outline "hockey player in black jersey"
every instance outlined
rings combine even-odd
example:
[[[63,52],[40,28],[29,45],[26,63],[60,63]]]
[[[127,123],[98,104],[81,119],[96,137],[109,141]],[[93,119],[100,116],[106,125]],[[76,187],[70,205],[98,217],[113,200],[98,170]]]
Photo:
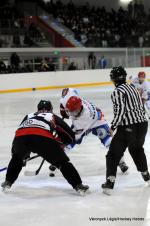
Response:
[[[147,160],[144,151],[143,147],[148,126],[147,120],[145,116],[145,113],[140,95],[137,89],[131,85],[126,83],[126,79],[127,73],[123,67],[119,66],[120,67],[115,67],[111,70],[110,75],[111,81],[115,84],[115,89],[112,94],[111,97],[113,103],[113,107],[114,115],[111,125],[110,134],[112,134],[116,130],[115,134],[110,145],[109,150],[106,157],[106,168],[107,166],[106,175],[106,183],[102,184],[103,193],[110,194],[114,186],[116,175],[117,170],[117,166],[124,152],[128,148],[130,154],[136,166],[138,171],[141,172],[143,179],[149,183],[150,183],[150,176],[148,171]]]
[[[12,157],[9,163],[6,175],[6,179],[1,185],[3,192],[10,188],[17,178],[23,166],[23,161],[30,151],[37,154],[45,159],[46,161],[55,166],[59,169],[64,177],[68,182],[76,191],[82,195],[90,188],[86,185],[83,185],[80,176],[75,168],[64,151],[64,147],[69,144],[73,142],[75,137],[74,133],[70,127],[58,116],[52,113],[52,105],[50,101],[43,100],[38,103],[38,112],[27,114],[16,131],[15,136],[13,143],[12,153]]]

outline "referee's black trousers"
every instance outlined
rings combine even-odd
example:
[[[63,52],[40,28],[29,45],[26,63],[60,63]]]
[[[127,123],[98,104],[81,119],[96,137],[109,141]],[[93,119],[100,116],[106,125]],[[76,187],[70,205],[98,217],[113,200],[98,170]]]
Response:
[[[142,172],[147,171],[148,167],[147,166],[147,162],[143,147],[148,126],[148,122],[142,122],[144,123],[139,123],[126,126],[118,126],[117,131],[113,138],[108,152],[106,156],[106,179],[110,176],[116,176],[117,171],[117,167],[122,156],[126,149],[127,147],[128,149],[130,154],[136,166],[138,171]]]

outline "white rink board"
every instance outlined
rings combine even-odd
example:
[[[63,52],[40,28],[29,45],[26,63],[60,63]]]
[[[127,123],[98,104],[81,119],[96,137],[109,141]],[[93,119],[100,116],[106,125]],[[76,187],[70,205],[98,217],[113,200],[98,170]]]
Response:
[[[70,85],[76,84],[80,85],[81,84],[88,84],[97,83],[110,82],[110,76],[109,78],[110,69],[103,69],[99,70],[83,70],[71,71],[43,72],[28,73],[14,74],[1,74],[0,77],[0,91],[3,90],[8,90],[19,89],[28,88],[45,87],[50,86],[50,87]],[[132,75],[135,76],[137,75],[139,71],[145,71],[147,75],[147,78],[150,79],[150,67],[145,67],[147,68],[127,68],[128,77]]]

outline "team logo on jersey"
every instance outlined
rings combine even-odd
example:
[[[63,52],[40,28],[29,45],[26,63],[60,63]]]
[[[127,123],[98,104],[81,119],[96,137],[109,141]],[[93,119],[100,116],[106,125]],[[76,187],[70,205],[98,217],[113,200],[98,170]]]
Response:
[[[69,88],[64,88],[62,91],[62,97],[65,97],[67,94],[69,90]]]

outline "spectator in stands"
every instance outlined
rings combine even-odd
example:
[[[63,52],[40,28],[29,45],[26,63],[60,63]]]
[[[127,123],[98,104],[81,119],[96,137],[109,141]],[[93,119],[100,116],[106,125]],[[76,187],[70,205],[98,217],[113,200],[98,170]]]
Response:
[[[3,44],[3,41],[0,37],[0,48],[1,48]]]
[[[88,64],[90,69],[95,69],[96,65],[96,55],[95,57],[94,53],[91,52],[88,57]]]
[[[74,62],[71,62],[68,68],[68,70],[77,70],[77,67],[76,67]]]
[[[99,61],[99,66],[101,69],[105,69],[107,65],[107,61],[104,56],[102,56]]]
[[[138,39],[138,43],[140,48],[142,48],[144,43],[144,38],[142,34],[141,34]]]
[[[49,67],[45,59],[42,59],[40,66],[39,71],[44,71],[42,72],[46,71],[49,71]]]
[[[20,58],[16,53],[12,53],[11,58],[10,56],[10,61],[12,69],[14,69],[14,72],[17,72],[19,70]]]
[[[5,73],[6,69],[6,66],[3,60],[1,58],[0,60],[0,74],[1,74]]]
[[[20,38],[20,36],[16,34],[13,36],[13,46],[16,47],[21,47]]]
[[[33,41],[32,41],[27,33],[25,33],[24,40],[24,45],[27,47],[32,47],[34,45]]]
[[[129,17],[132,18],[133,18],[133,9],[132,0],[128,5],[128,9]]]

